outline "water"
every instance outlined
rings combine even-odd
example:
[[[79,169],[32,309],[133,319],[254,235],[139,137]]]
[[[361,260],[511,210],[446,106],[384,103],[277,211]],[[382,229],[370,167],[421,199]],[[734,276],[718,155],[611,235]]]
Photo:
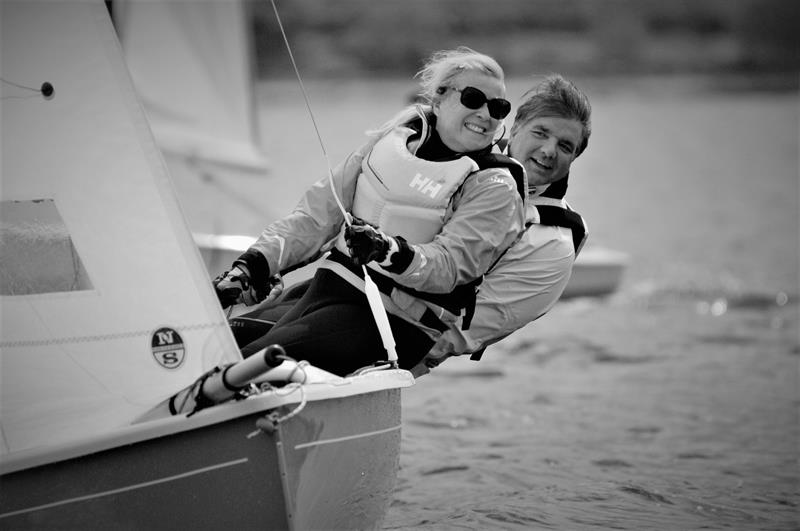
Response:
[[[384,529],[799,529],[800,473],[798,290],[799,231],[798,94],[710,91],[689,79],[585,81],[594,109],[594,132],[587,152],[574,164],[568,200],[588,218],[591,243],[629,252],[631,261],[619,293],[608,299],[561,302],[550,314],[489,350],[479,365],[464,359],[451,361],[404,393],[404,432],[398,484]],[[411,82],[306,83],[331,163],[335,164],[359,143],[362,131],[388,119],[413,89]],[[273,192],[293,198],[327,170],[296,84],[270,82],[261,93],[265,138],[277,176],[292,176],[273,184]],[[528,82],[517,79],[508,85],[512,102],[522,94]],[[256,221],[246,232],[259,231]]]

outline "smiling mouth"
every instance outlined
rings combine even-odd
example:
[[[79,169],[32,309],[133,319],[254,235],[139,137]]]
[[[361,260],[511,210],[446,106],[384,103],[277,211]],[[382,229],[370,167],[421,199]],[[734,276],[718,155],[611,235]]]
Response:
[[[466,122],[464,126],[471,131],[472,131],[479,134],[484,135],[487,133],[487,129],[476,124],[470,122]]]
[[[553,166],[539,161],[534,158],[531,157],[529,160],[533,162],[534,166],[540,168],[544,170],[549,171],[553,169]]]

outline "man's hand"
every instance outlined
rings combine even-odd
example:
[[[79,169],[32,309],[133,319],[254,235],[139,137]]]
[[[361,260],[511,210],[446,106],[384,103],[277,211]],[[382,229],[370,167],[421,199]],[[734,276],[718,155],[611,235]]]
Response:
[[[386,261],[390,251],[397,249],[397,244],[392,237],[385,234],[378,229],[358,218],[353,217],[352,223],[345,228],[344,237],[351,257],[357,265],[364,265],[373,260],[383,264]]]
[[[217,277],[212,281],[218,297],[223,307],[226,308],[234,304],[243,303],[248,306],[253,305],[265,299],[267,295],[265,288],[260,289],[252,285],[248,272],[239,267],[242,266],[237,266],[229,271],[223,273]]]

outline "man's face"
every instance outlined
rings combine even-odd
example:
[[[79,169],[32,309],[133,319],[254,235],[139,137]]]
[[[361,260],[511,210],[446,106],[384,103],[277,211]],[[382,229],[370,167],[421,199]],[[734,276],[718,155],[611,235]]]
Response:
[[[509,152],[511,156],[523,164],[526,169],[529,185],[538,186],[552,183],[564,177],[568,174],[571,164],[577,156],[576,152],[581,144],[583,129],[578,120],[555,117],[538,117],[530,120],[517,129],[510,139]]]

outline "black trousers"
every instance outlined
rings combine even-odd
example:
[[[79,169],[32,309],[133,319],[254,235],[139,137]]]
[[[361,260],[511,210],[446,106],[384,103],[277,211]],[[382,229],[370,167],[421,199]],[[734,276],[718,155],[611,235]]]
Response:
[[[386,360],[387,356],[365,294],[328,269],[319,269],[304,292],[301,288],[293,292],[290,290],[277,306],[237,317],[231,320],[231,325],[244,357],[252,355],[268,345],[280,344],[289,356],[297,360],[305,360],[322,369],[343,376],[381,360]],[[434,343],[426,333],[415,325],[390,314],[389,321],[395,340],[399,366],[409,370],[422,359]]]

